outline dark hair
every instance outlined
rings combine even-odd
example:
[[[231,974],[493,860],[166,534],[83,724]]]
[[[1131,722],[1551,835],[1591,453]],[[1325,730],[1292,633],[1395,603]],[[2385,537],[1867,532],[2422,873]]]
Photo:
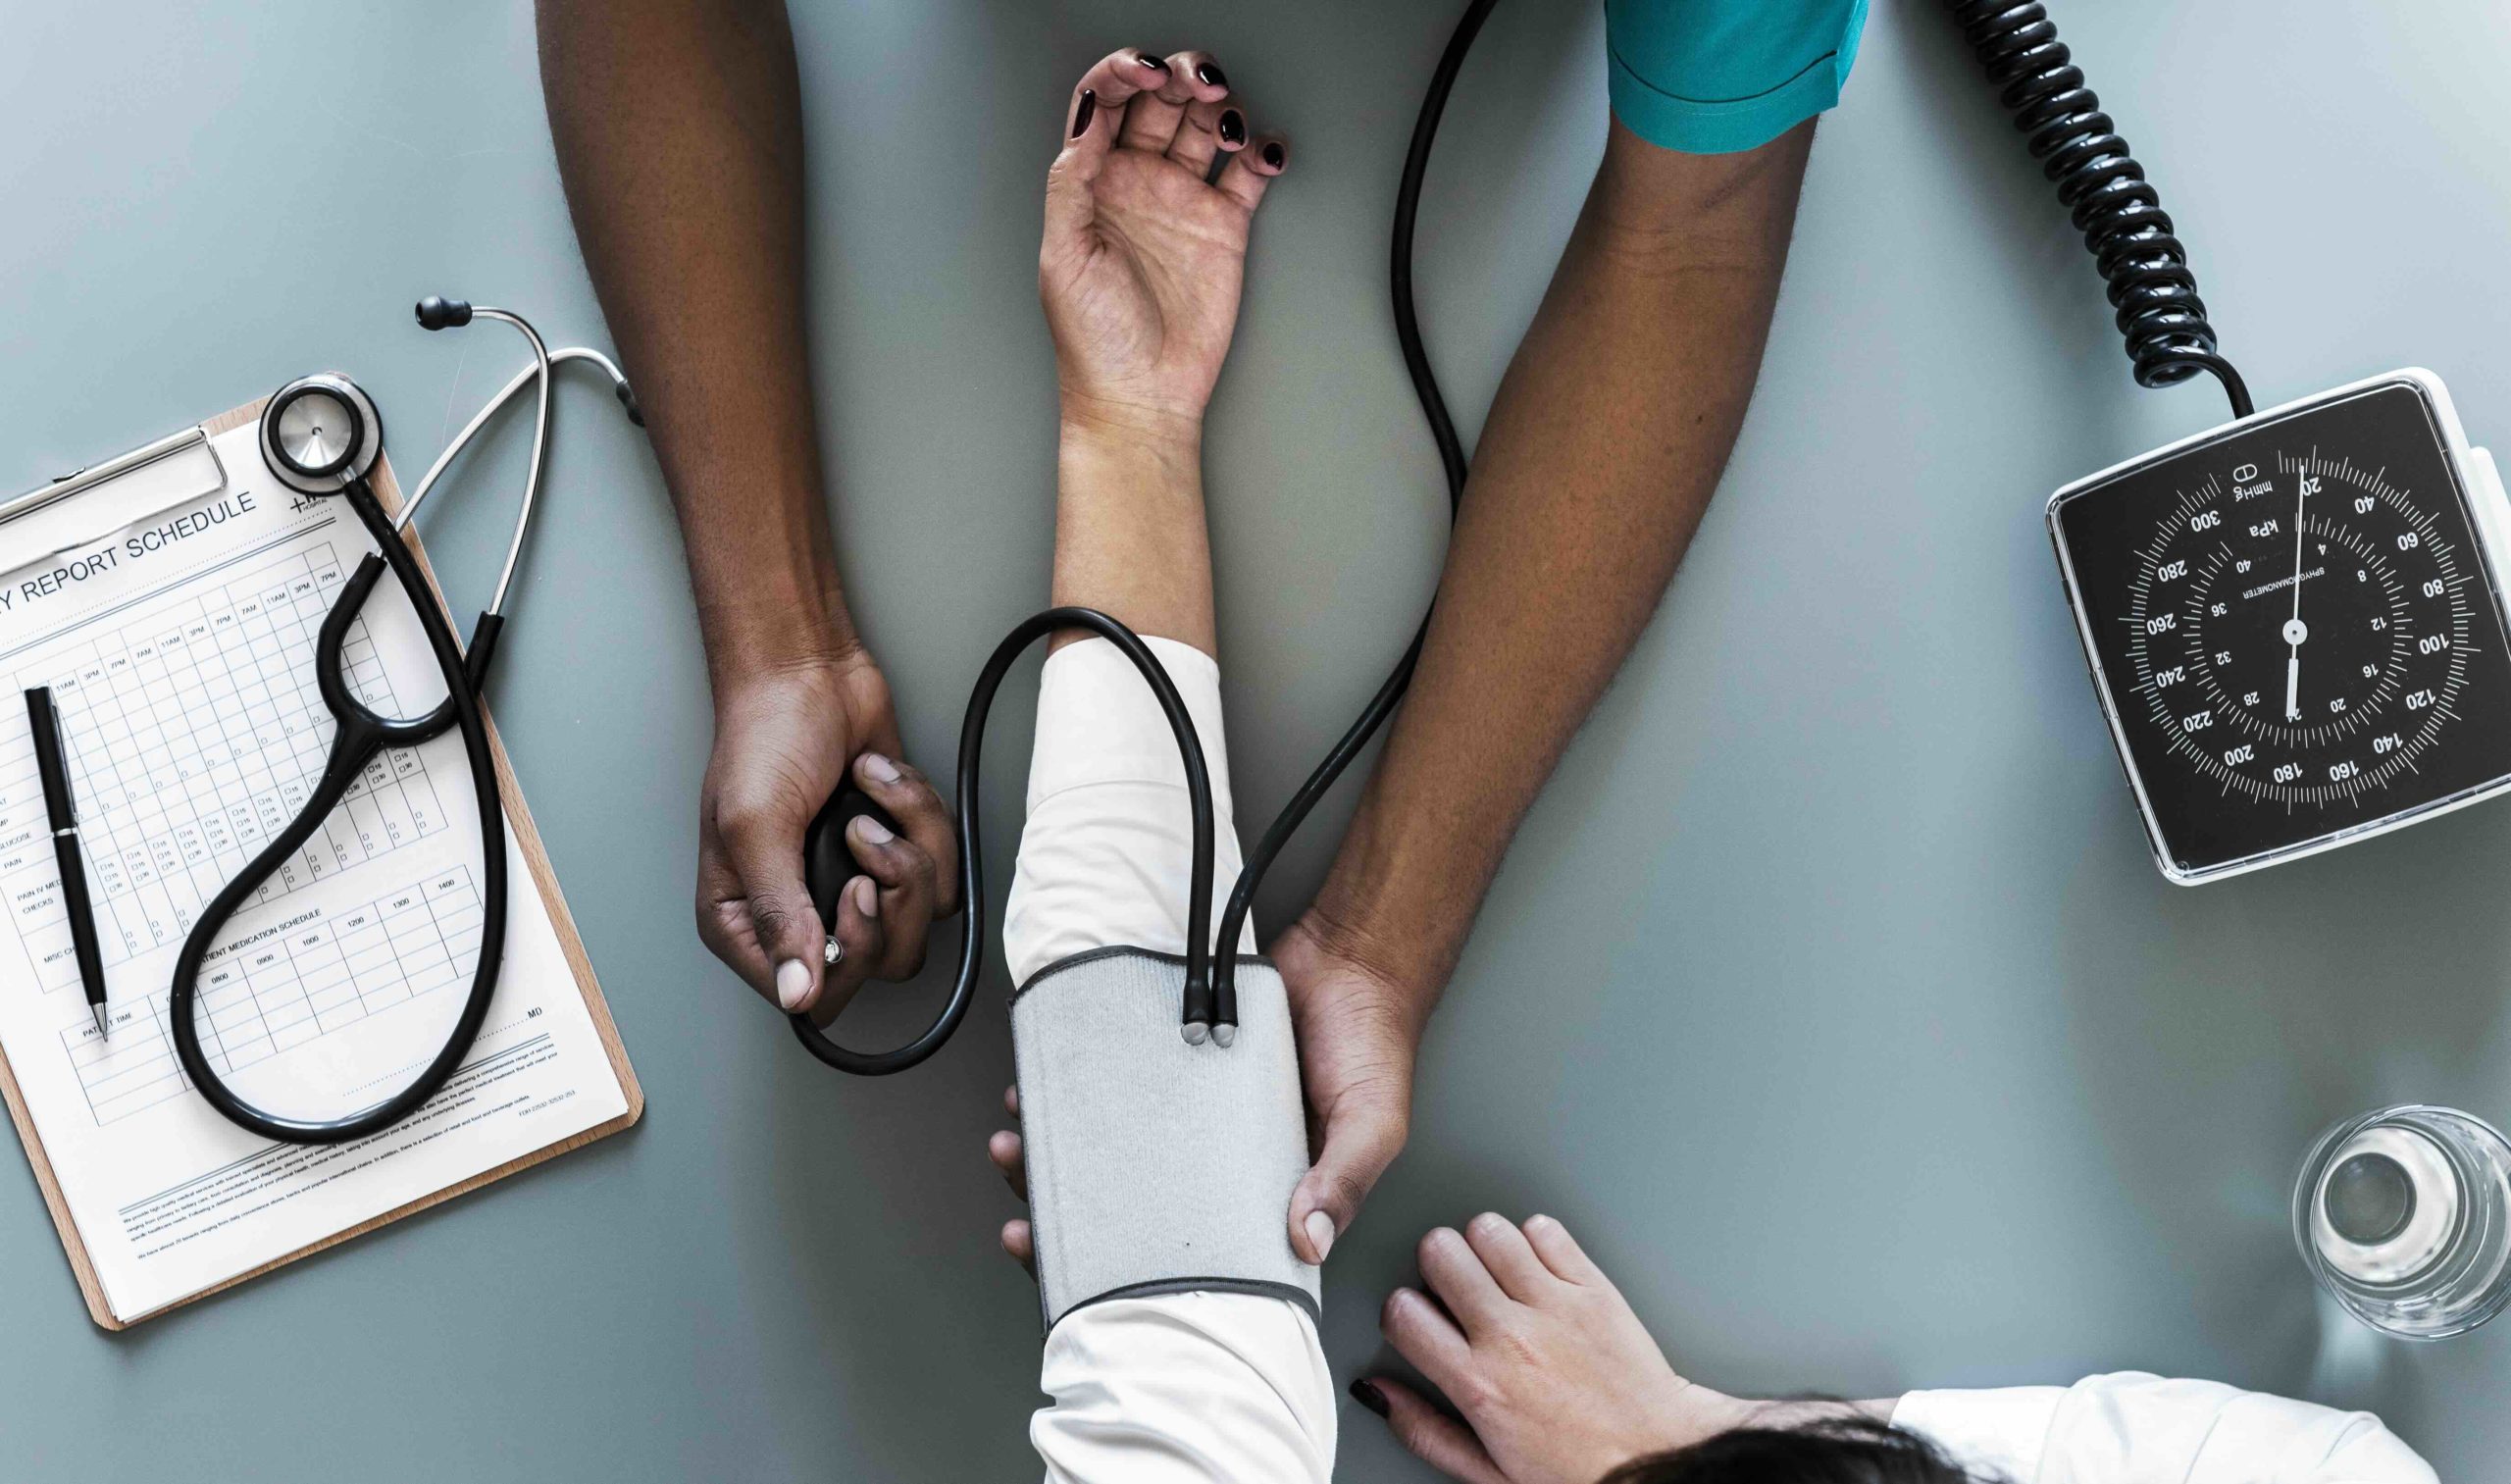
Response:
[[[1677,1451],[1632,1461],[1612,1473],[1600,1484],[1982,1484],[1922,1438],[1866,1418],[1836,1418],[1788,1429],[1745,1428],[1720,1434]]]

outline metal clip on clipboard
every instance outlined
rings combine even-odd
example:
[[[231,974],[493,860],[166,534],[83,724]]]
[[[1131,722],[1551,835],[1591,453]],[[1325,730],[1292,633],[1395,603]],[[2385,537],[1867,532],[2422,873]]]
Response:
[[[197,426],[0,502],[0,571],[11,571],[92,543],[178,505],[218,492],[228,486],[225,470],[205,428]]]

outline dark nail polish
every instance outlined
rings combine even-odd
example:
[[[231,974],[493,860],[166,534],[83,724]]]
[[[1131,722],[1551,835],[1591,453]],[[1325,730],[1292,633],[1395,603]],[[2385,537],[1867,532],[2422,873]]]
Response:
[[[1277,170],[1284,168],[1286,164],[1286,152],[1279,142],[1269,142],[1262,148],[1262,158],[1267,165]]]
[[[1078,138],[1089,128],[1096,111],[1095,90],[1085,89],[1081,93],[1071,128],[1071,137]]]
[[[1198,65],[1196,75],[1199,80],[1208,86],[1223,87],[1228,86],[1226,76],[1216,65],[1206,62]]]
[[[1370,1381],[1362,1379],[1354,1381],[1349,1389],[1350,1395],[1371,1411],[1382,1418],[1390,1417],[1390,1407],[1382,1391]]]
[[[1146,52],[1140,52],[1137,57],[1138,62],[1145,67],[1163,71],[1167,70],[1165,58]]]
[[[1223,143],[1234,145],[1244,144],[1246,137],[1245,120],[1237,110],[1225,110],[1218,120],[1217,128],[1218,136]]]

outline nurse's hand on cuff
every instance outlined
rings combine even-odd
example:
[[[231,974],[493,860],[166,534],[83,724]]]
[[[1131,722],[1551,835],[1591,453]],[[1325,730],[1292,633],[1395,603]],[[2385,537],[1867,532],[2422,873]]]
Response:
[[[957,858],[951,814],[921,773],[898,760],[900,743],[887,683],[868,655],[856,647],[848,654],[781,665],[722,683],[716,700],[716,737],[702,791],[695,906],[698,934],[709,948],[765,998],[787,1013],[808,1011],[823,1026],[833,1019],[867,979],[910,979],[922,968],[928,926],[957,910]],[[836,925],[822,924],[804,884],[801,848],[805,829],[850,767],[855,783],[901,824],[895,837],[869,818],[855,820],[846,839],[865,874],[847,883]],[[832,929],[845,953],[835,966],[825,966],[824,947]]]
[[[1315,1153],[1311,1168],[1294,1190],[1288,1215],[1293,1250],[1307,1261],[1319,1264],[1407,1140],[1413,1061],[1426,1012],[1424,997],[1403,995],[1368,967],[1332,949],[1310,921],[1305,919],[1275,940],[1269,951],[1286,983]],[[993,1134],[988,1154],[1020,1200],[1026,1200],[1021,1135],[1010,1129]],[[1012,1220],[1000,1231],[1003,1249],[1026,1265],[1033,1262],[1032,1234],[1027,1220]],[[1005,1109],[1018,1118],[1017,1088],[1005,1090]]]
[[[1305,1261],[1321,1265],[1338,1236],[1350,1228],[1364,1199],[1407,1143],[1414,1060],[1433,995],[1409,993],[1354,953],[1313,910],[1278,937],[1268,949],[1284,982],[1296,1037],[1314,1157],[1311,1168],[1295,1189],[1287,1215],[1292,1246]]]

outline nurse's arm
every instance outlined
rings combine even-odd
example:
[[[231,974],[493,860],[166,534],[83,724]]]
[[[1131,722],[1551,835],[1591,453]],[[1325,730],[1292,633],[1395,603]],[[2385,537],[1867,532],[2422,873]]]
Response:
[[[850,621],[832,551],[803,320],[803,141],[794,38],[780,0],[540,0],[538,26],[546,105],[572,216],[612,334],[643,409],[684,537],[715,703],[716,735],[700,805],[696,925],[707,946],[779,1008],[831,1015],[866,977],[906,978],[920,966],[927,919],[953,909],[956,858],[946,815],[909,771],[891,767],[900,745],[887,686]],[[899,837],[854,850],[877,887],[846,891],[836,923],[822,925],[801,880],[803,829],[849,768],[908,828]],[[821,969],[826,931],[846,948],[839,968]]]
[[[1295,1247],[1316,1261],[1405,1141],[1413,1049],[1517,823],[1658,605],[1718,482],[1751,396],[1777,292],[1814,125],[1808,122],[1756,150],[1726,155],[1683,155],[1647,143],[1615,121],[1600,172],[1547,294],[1499,389],[1472,466],[1416,676],[1325,884],[1309,912],[1273,947],[1297,1007],[1309,1100],[1325,1135],[1318,1161],[1289,1212]]]

